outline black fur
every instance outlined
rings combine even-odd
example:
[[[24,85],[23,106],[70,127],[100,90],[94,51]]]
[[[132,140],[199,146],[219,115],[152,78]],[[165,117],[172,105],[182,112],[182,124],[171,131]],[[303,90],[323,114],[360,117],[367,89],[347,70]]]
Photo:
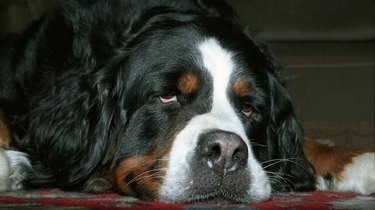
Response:
[[[156,140],[170,134],[177,124],[182,125],[197,114],[206,112],[211,108],[206,106],[204,96],[210,93],[210,89],[203,89],[201,94],[181,97],[180,107],[161,107],[157,105],[156,96],[176,91],[172,85],[183,69],[196,68],[193,43],[205,36],[216,36],[225,47],[239,53],[235,61],[248,68],[244,72],[255,85],[256,93],[251,100],[257,112],[252,120],[243,120],[249,131],[249,139],[256,139],[254,150],[257,157],[269,171],[278,175],[273,180],[273,189],[277,192],[308,190],[314,189],[313,173],[302,152],[302,131],[294,115],[293,105],[280,74],[282,69],[266,45],[256,40],[243,26],[231,8],[219,0],[168,1],[116,0],[79,1],[67,0],[50,12],[23,34],[11,37],[4,41],[1,54],[0,104],[7,115],[13,135],[13,146],[27,153],[31,159],[33,170],[28,173],[25,185],[32,188],[55,187],[71,190],[79,190],[88,178],[94,174],[112,170],[118,160],[136,155],[147,154],[158,144],[172,144]],[[276,161],[279,159],[289,159],[293,161]],[[275,158],[276,162],[266,162]]]

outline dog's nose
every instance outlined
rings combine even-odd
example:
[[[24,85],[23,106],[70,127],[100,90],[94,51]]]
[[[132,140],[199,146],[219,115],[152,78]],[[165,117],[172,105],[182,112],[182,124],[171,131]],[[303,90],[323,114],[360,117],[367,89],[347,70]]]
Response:
[[[219,130],[214,130],[205,133],[201,135],[199,140],[198,147],[198,152],[201,158],[206,162],[208,167],[217,172],[225,174],[229,172],[235,171],[247,164],[248,154],[248,150],[246,145],[242,138],[237,135],[233,133]]]

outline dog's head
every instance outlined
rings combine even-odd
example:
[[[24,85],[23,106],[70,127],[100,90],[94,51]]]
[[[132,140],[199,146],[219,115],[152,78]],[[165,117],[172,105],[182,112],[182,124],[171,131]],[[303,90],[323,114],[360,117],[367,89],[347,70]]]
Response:
[[[311,170],[305,160],[301,148],[301,131],[293,113],[293,106],[286,90],[279,77],[278,67],[266,48],[262,44],[257,45],[247,36],[230,25],[215,19],[211,19],[194,23],[177,25],[169,28],[153,29],[151,34],[141,35],[142,43],[135,38],[133,45],[124,55],[116,69],[118,69],[116,87],[119,91],[122,116],[123,124],[119,129],[118,142],[112,177],[112,181],[124,193],[147,199],[154,199],[170,202],[189,202],[206,201],[249,202],[264,200],[270,196],[271,191],[285,191],[311,187],[312,179]]]
[[[94,174],[103,174],[120,192],[146,199],[169,202],[253,202],[267,199],[271,192],[312,189],[314,185],[312,171],[304,157],[301,146],[302,131],[295,118],[292,102],[281,78],[280,68],[267,46],[247,34],[226,5],[221,9],[202,5],[194,13],[182,6],[198,7],[195,2],[180,6],[178,11],[164,6],[148,10],[140,15],[127,10],[127,4],[121,9],[116,6],[105,13],[107,8],[103,6],[89,7],[84,4],[82,11],[77,11],[75,3],[70,9],[76,13],[70,15],[65,8],[64,15],[70,20],[60,21],[60,15],[52,16],[45,27],[47,44],[38,46],[49,48],[51,53],[38,53],[48,68],[71,69],[70,73],[58,74],[63,82],[50,93],[46,91],[44,100],[49,102],[34,109],[30,116],[30,139],[34,139],[37,157],[33,168],[39,173],[29,179],[30,185],[42,186],[46,185],[67,188],[78,185]],[[132,27],[127,27],[120,14],[129,14],[121,11],[129,11]],[[65,40],[59,37],[71,37]],[[89,12],[94,7],[97,11]]]

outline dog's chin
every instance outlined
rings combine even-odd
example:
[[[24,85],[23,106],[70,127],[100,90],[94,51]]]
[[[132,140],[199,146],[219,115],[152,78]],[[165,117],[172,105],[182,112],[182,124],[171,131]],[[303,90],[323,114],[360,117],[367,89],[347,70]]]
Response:
[[[159,201],[167,203],[176,203],[195,204],[231,204],[242,203],[247,202],[242,199],[232,197],[221,194],[217,193],[219,194],[203,195],[199,195],[193,194],[189,196],[186,196],[186,198],[178,198],[180,199],[172,198],[164,198],[158,199]]]
[[[186,203],[195,204],[230,204],[241,203],[241,202],[221,196],[217,196],[219,197],[214,197],[202,199],[197,198],[196,200],[192,200],[189,202]]]

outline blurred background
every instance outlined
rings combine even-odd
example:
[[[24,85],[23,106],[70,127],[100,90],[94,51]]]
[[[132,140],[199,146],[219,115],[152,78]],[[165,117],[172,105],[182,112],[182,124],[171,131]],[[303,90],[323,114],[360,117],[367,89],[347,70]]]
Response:
[[[276,55],[282,63],[286,65],[286,73],[297,76],[288,86],[295,103],[297,115],[304,128],[305,135],[314,138],[331,139],[339,145],[344,145],[359,148],[374,149],[374,91],[375,51],[375,0],[315,0],[311,1],[293,0],[227,0],[247,23],[259,30],[259,36],[269,42]]]
[[[311,1],[295,0],[227,0],[245,21],[259,32],[258,36],[268,42],[281,62],[286,65],[286,73],[297,77],[287,85],[295,102],[297,115],[304,128],[306,136],[314,138],[330,139],[338,145],[342,145],[373,150],[375,146],[374,137],[374,82],[375,60],[375,0],[315,0]],[[56,1],[48,0],[0,0],[0,35],[24,30],[32,21],[36,20],[46,11],[55,5]]]

